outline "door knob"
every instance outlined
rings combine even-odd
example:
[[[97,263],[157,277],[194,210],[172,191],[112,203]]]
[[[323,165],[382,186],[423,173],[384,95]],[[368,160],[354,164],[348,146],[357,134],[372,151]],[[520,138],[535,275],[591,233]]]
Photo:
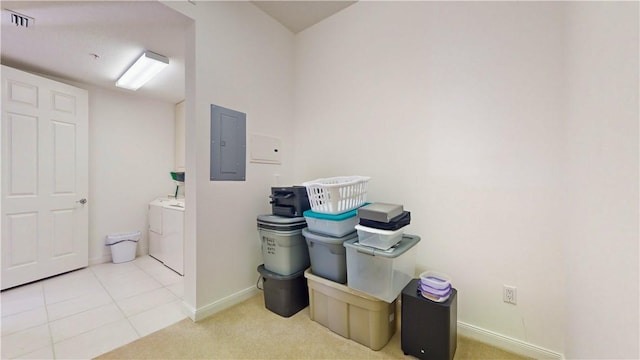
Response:
[[[76,202],[81,204],[83,205],[87,203],[87,199],[85,198],[83,198],[77,201]]]

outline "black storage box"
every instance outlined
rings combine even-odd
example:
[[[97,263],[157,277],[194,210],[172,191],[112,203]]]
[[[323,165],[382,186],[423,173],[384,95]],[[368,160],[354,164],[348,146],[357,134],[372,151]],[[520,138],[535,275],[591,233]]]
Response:
[[[359,224],[366,227],[379,229],[384,230],[395,231],[405,226],[410,224],[411,216],[409,211],[403,211],[403,213],[393,218],[388,222],[383,222],[377,221],[361,218],[359,220]]]
[[[366,219],[381,222],[388,223],[392,219],[402,214],[404,209],[403,210],[403,205],[383,203],[371,203],[361,207],[357,211],[357,215],[359,219]]]
[[[291,187],[272,187],[270,196],[272,207],[272,214],[287,217],[303,217],[303,212],[310,209],[310,205],[307,192],[305,186],[293,186]]]
[[[265,303],[265,307],[269,310],[283,317],[290,317],[309,305],[309,297],[307,281],[304,275],[304,269],[293,274],[284,276],[265,269],[264,265],[260,265],[257,269],[262,279]]]
[[[453,287],[449,298],[445,301],[440,303],[424,298],[418,290],[420,279],[413,279],[403,290],[401,294],[401,348],[405,355],[411,355],[420,359],[441,360],[453,360],[457,346],[457,291]]]

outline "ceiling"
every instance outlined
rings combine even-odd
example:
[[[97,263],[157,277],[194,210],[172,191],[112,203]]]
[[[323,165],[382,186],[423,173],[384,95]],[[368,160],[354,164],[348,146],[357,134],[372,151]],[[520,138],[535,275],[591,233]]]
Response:
[[[192,20],[157,1],[2,1],[1,40],[1,58],[2,64],[33,72],[82,83],[86,83],[137,96],[144,96],[174,103],[184,100],[184,84],[185,44],[186,28]],[[252,1],[252,3],[281,23],[295,34],[356,2],[352,1]],[[169,57],[170,65],[147,84],[135,92],[114,87],[116,79],[146,50]],[[6,8],[35,19],[35,23],[26,28],[11,24]]]
[[[29,71],[53,76],[78,82],[87,83],[132,94],[152,97],[176,103],[184,99],[184,43],[185,31],[190,19],[158,2],[112,1],[2,1],[1,56],[3,64]],[[114,87],[116,80],[145,50],[149,50],[169,57],[170,65],[143,87],[135,92]],[[11,24],[5,8],[35,18],[35,25],[25,28]]]
[[[295,34],[317,23],[330,16],[357,2],[355,1],[252,1],[253,4],[278,21]]]

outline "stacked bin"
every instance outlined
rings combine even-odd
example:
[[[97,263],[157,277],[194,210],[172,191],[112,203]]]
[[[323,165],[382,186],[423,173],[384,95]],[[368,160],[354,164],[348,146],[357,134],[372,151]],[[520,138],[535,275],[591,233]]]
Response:
[[[404,210],[403,205],[383,203],[372,203],[358,209],[359,223],[356,227],[358,235],[356,239],[345,242],[344,245],[347,249],[347,279],[350,288],[363,292],[369,295],[387,302],[395,301],[404,287],[413,279],[415,271],[416,245],[420,240],[419,236],[404,234],[404,229],[410,222],[410,212]]]
[[[310,265],[309,256],[307,247],[301,231],[307,227],[304,217],[288,218],[270,214],[258,216],[257,220],[265,269],[285,276],[293,274],[305,269]]]
[[[301,232],[307,227],[305,218],[299,215],[310,206],[305,192],[302,197],[298,186],[288,188],[272,188],[272,214],[260,215],[257,219],[258,230],[262,248],[262,253],[264,264],[260,265],[257,270],[261,277],[264,292],[265,308],[283,317],[290,317],[307,306],[309,302],[307,285],[304,275],[304,270],[308,268],[310,264],[308,248]]]
[[[303,183],[306,187],[311,209],[304,211],[303,215],[308,226],[303,232],[310,253],[311,273],[341,284],[345,284],[347,280],[346,267],[346,253],[343,243],[356,237],[357,209],[366,203],[366,187],[369,177],[352,176],[352,177],[325,178]]]
[[[348,240],[355,238],[357,235],[355,228],[356,222],[356,209],[343,214],[334,215],[318,213],[308,210],[303,213],[309,227],[302,231],[302,234],[305,238],[310,256],[311,272],[315,275],[343,284],[347,282],[346,271],[346,253],[343,243]]]
[[[356,227],[358,234],[359,244],[384,250],[391,248],[402,240],[405,226],[409,224],[411,219],[410,212],[404,210],[403,205],[380,203],[372,203],[358,209],[358,213],[359,223]]]
[[[366,200],[366,188],[368,177],[352,176],[320,179],[305,183],[308,192],[311,208],[303,213],[308,225],[303,231],[303,235],[306,239],[310,254],[311,268],[305,271],[309,290],[310,310],[310,318],[338,334],[375,350],[383,348],[396,331],[396,302],[386,302],[351,288],[347,284],[347,270],[348,266],[345,243],[357,240],[357,209],[364,205]]]
[[[343,285],[313,274],[309,269],[304,272],[308,282],[310,305],[309,315],[312,320],[326,327],[332,331],[346,338],[350,339],[374,350],[379,350],[385,346],[396,331],[396,302],[388,303]]]

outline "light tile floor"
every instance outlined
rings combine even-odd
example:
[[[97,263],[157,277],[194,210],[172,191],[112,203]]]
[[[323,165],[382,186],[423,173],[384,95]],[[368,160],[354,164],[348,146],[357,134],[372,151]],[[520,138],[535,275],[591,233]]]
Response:
[[[118,264],[108,263],[97,265],[4,291],[0,293],[1,321],[1,359],[89,359],[112,350],[186,318],[181,309],[183,293],[183,278],[154,259],[148,256],[141,256],[130,262]]]

